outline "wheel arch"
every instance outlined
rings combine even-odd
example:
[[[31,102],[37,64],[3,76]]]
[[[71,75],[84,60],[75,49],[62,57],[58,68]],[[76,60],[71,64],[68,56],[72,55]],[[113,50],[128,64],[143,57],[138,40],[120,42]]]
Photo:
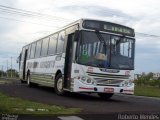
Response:
[[[62,72],[59,68],[59,71],[58,69],[55,75],[55,79],[54,77],[55,80],[58,74],[62,74]]]

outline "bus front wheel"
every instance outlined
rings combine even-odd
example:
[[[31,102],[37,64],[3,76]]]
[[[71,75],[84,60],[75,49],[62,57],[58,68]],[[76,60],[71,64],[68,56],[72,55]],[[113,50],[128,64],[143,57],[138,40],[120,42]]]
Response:
[[[111,98],[114,94],[112,93],[98,93],[99,97],[103,99],[107,99]]]
[[[58,74],[56,77],[55,82],[55,91],[57,95],[64,95],[65,92],[63,88],[63,81],[62,74]]]

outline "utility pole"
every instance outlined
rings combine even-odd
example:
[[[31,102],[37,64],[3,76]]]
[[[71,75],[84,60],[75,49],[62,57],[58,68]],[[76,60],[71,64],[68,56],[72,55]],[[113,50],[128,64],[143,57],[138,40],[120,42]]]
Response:
[[[2,66],[2,78],[3,76],[3,64]]]
[[[8,59],[7,61],[7,74],[6,72],[8,78]]]
[[[0,79],[2,76],[2,71],[1,69]],[[2,66],[1,64],[0,66]]]
[[[12,56],[11,58],[11,79],[12,77]]]

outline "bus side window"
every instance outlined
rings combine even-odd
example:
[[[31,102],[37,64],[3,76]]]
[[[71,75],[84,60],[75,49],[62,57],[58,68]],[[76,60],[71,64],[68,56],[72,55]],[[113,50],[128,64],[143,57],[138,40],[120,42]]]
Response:
[[[50,37],[49,48],[48,55],[54,55],[56,52],[57,40],[58,34],[55,34]]]
[[[41,40],[37,41],[37,42],[35,54],[35,58],[39,58],[40,57],[41,47],[42,40]]]
[[[45,38],[44,38],[42,43],[41,56],[47,56],[48,49],[49,37]]]
[[[58,40],[57,49],[57,53],[63,53],[64,49],[64,45],[65,35],[65,31],[63,31],[59,33]]]
[[[27,59],[31,58],[30,57],[31,45],[31,43],[28,48],[28,49]]]
[[[36,43],[34,43],[36,42],[32,43],[31,47],[30,56],[31,59],[34,58],[35,52]]]
[[[25,47],[23,47],[21,57],[22,62],[23,61],[25,52]]]

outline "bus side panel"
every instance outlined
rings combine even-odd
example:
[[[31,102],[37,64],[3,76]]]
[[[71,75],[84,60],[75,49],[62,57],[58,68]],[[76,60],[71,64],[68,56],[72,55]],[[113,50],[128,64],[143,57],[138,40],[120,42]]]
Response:
[[[62,60],[63,61],[64,64],[64,59],[61,60],[57,62],[56,59],[59,59],[60,56],[59,55],[55,55],[53,56],[44,57],[33,59],[27,60],[27,70],[31,71],[30,72],[31,81],[35,83],[42,84],[42,85],[51,86],[53,87],[54,85],[54,81],[55,75],[58,69],[59,70],[63,70],[63,65],[59,64],[61,63]]]

